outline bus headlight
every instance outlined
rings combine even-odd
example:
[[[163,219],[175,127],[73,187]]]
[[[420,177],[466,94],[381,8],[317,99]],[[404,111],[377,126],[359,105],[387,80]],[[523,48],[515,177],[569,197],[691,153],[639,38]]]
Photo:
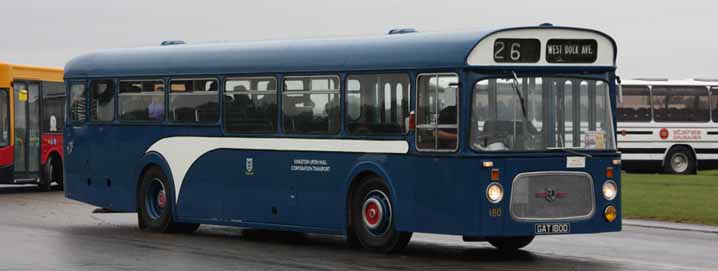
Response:
[[[610,205],[606,207],[604,211],[604,217],[607,222],[614,222],[617,217],[617,212],[616,208],[612,205]]]
[[[617,185],[614,181],[610,180],[604,182],[602,189],[603,195],[606,200],[610,201],[616,198],[618,192],[617,189]]]
[[[499,203],[502,199],[504,194],[503,187],[498,183],[492,183],[487,187],[486,194],[488,201],[494,204]]]

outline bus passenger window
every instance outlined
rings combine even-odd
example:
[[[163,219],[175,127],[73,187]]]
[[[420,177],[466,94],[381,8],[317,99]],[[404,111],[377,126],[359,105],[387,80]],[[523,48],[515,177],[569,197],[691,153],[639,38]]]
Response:
[[[347,115],[346,122],[347,128],[351,134],[360,135],[374,135],[405,134],[409,109],[409,77],[405,74],[373,74],[371,75],[349,75],[347,81]]]
[[[114,117],[114,85],[112,80],[104,80],[102,81],[93,81],[91,85],[91,117],[93,121],[101,121],[105,122],[112,121]]]
[[[709,122],[709,109],[708,92],[705,87],[653,87],[652,91],[653,99],[654,119],[658,122]]]
[[[417,97],[418,101],[417,116],[417,131],[416,145],[418,150],[428,150],[453,151],[457,149],[458,121],[458,90],[457,86],[458,80],[458,76],[451,74],[427,74],[429,75],[419,75]]]
[[[64,125],[65,94],[64,89],[64,84],[59,82],[48,82],[42,82],[43,94],[43,110],[42,128],[45,133],[62,133]]]
[[[0,89],[0,147],[7,146],[9,143],[9,96],[7,90],[3,89]]]
[[[84,83],[73,83],[70,88],[70,118],[71,122],[76,123],[80,123],[85,121],[87,112],[86,109],[86,99],[87,95]]]
[[[153,121],[155,122],[164,120],[165,113],[164,84],[163,80],[140,80],[136,81],[120,81],[119,85],[118,104],[118,113],[120,121]]]
[[[620,122],[650,122],[651,118],[651,108],[649,90],[647,86],[623,86],[623,99],[622,103],[618,98],[617,111],[617,120]]]
[[[272,132],[277,130],[277,83],[275,78],[271,77],[250,77],[244,78],[227,79],[225,83],[224,110],[224,114],[225,130],[229,132]]]
[[[718,87],[713,87],[711,90],[712,104],[711,109],[712,107],[712,114],[713,120],[714,122],[718,122]]]
[[[287,77],[284,82],[284,89],[282,103],[283,121],[284,129],[289,133],[304,133],[331,134],[339,132],[339,82],[340,80],[338,76],[308,76],[304,77]]]
[[[169,119],[174,122],[181,123],[216,123],[219,118],[219,112],[217,88],[217,79],[173,79],[171,82],[171,91],[169,95]]]

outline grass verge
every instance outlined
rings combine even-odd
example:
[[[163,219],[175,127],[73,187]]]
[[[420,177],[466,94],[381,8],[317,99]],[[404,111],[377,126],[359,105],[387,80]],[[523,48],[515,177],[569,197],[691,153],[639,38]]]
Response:
[[[718,225],[718,170],[702,171],[697,175],[640,174],[622,173],[622,198],[623,214],[625,218],[634,218],[711,225]]]

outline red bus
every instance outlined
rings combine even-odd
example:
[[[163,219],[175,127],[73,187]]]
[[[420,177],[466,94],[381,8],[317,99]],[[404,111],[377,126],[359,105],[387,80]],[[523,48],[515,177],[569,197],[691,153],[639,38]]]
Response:
[[[64,115],[65,99],[63,79],[63,69],[58,68],[18,65],[0,62],[0,184],[38,184],[40,190],[49,191],[54,183],[63,188],[63,168],[62,131],[64,124]]]

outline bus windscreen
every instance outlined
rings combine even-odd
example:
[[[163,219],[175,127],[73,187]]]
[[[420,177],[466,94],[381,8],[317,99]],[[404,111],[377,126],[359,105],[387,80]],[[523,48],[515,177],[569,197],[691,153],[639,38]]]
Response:
[[[599,150],[615,150],[614,133],[612,121],[608,84],[602,81],[574,78],[538,77],[520,77],[522,78],[487,79],[477,82],[474,88],[471,135],[472,148],[481,151],[521,151],[534,150],[538,151],[557,148],[566,149]]]

